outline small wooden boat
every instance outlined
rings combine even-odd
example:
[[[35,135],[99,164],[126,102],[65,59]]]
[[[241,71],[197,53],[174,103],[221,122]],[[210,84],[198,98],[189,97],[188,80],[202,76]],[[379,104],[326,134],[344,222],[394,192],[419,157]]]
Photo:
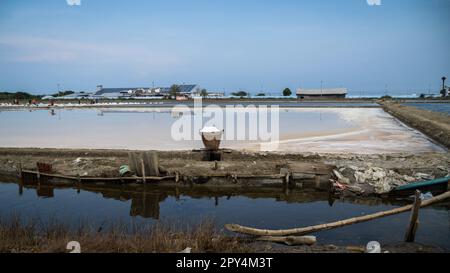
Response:
[[[205,127],[199,131],[202,137],[202,141],[207,151],[217,151],[219,148],[223,131],[224,130],[219,130],[218,128],[211,126],[213,127]]]
[[[393,189],[392,193],[408,192],[408,193],[418,189],[425,190],[432,190],[434,189],[447,191],[445,190],[450,190],[450,177],[444,177],[435,179],[432,180],[416,182],[397,187]]]

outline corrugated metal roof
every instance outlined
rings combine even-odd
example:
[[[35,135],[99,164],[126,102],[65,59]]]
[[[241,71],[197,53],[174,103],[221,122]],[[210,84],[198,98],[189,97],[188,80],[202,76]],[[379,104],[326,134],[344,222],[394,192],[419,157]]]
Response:
[[[303,89],[299,88],[298,90],[297,88],[297,95],[341,95],[349,93],[347,92],[349,91],[345,88],[337,88],[317,89]]]
[[[136,87],[132,88],[103,88],[95,93],[95,95],[100,95],[114,93],[119,93],[123,91],[133,90],[142,89],[152,89],[149,87]]]
[[[121,92],[128,91],[128,90],[149,89],[153,89],[150,87],[135,87],[129,88],[131,87],[128,87],[124,88],[103,88],[95,93],[95,95],[113,94],[115,93],[119,94]],[[197,85],[179,85],[180,91],[182,93],[189,93],[193,92]],[[169,93],[170,91],[170,87],[162,87],[160,88],[162,93]]]

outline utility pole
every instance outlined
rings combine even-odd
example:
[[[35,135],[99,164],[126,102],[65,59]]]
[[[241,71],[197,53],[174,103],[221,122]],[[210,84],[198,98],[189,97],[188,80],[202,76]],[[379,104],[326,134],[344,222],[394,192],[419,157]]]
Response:
[[[321,98],[323,95],[323,80],[321,80]]]

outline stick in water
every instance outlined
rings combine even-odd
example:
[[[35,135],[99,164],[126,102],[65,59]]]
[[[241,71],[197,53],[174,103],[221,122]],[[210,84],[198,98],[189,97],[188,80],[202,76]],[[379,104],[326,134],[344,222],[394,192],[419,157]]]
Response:
[[[226,224],[225,227],[227,230],[239,233],[258,236],[280,236],[299,235],[303,235],[312,233],[324,230],[327,230],[358,223],[364,222],[383,217],[397,214],[412,210],[413,205],[406,205],[408,206],[401,207],[394,209],[363,216],[357,217],[335,222],[307,227],[282,230],[271,230],[259,229],[237,225],[238,224]],[[450,191],[447,192],[422,202],[420,207],[425,207],[442,201],[446,199],[450,198]]]

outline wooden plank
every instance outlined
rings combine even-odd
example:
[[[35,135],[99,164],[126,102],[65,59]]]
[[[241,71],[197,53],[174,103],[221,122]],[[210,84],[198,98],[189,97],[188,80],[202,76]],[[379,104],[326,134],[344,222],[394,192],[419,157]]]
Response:
[[[128,159],[129,163],[130,171],[138,175],[143,175],[138,173],[140,168],[138,166],[138,162],[136,157],[136,153],[132,152],[128,152]]]
[[[295,162],[289,161],[288,164],[287,164],[291,172],[294,176],[296,173],[303,174],[326,175],[328,175],[332,173],[332,171],[335,167],[336,166],[320,163],[296,162]]]
[[[150,152],[146,152],[143,154],[143,158],[145,165],[145,170],[148,175],[153,176],[158,176],[160,175],[159,168],[159,157],[157,152],[156,151],[152,151]]]

